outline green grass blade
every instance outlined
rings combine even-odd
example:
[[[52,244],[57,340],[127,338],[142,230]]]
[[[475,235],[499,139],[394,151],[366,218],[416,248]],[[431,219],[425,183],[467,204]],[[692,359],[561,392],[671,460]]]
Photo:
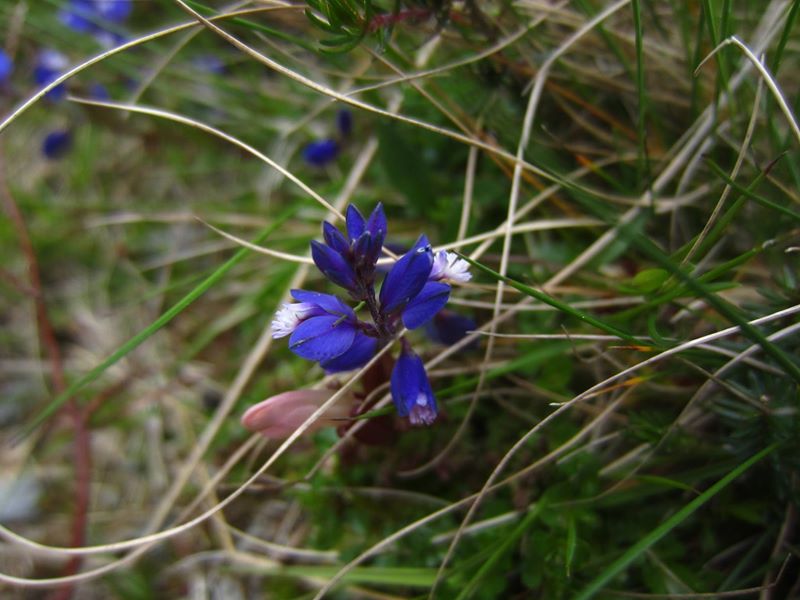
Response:
[[[777,46],[770,65],[770,70],[775,76],[777,74],[786,45],[787,45],[790,33],[793,27],[800,9],[800,0],[795,0],[793,3],[785,23],[779,42]]]
[[[643,50],[643,36],[641,7],[640,0],[633,0],[632,4],[635,35],[636,67],[636,81],[638,96],[637,132],[638,144],[638,163],[637,168],[639,185],[644,180],[649,181],[649,162],[647,150],[646,118],[647,102],[645,91],[645,76]]]
[[[456,600],[464,600],[472,596],[479,588],[480,583],[492,570],[500,559],[505,555],[532,524],[542,511],[544,507],[545,502],[538,502],[529,511],[524,518],[514,529],[510,534],[503,538],[501,542],[497,548],[480,567],[474,576],[470,581],[461,591]]]
[[[773,444],[759,452],[738,466],[721,479],[644,537],[630,548],[584,588],[575,598],[575,600],[586,600],[592,597],[598,592],[613,578],[624,570],[647,550],[678,526],[702,506],[751,467],[776,449],[777,444]]]
[[[728,185],[740,194],[755,201],[763,206],[767,207],[782,213],[796,220],[800,220],[800,213],[794,211],[788,208],[782,206],[764,197],[754,193],[731,179],[723,169],[713,161],[709,159],[708,164],[718,177],[724,181]]]
[[[623,330],[602,321],[585,312],[575,309],[567,304],[556,299],[541,291],[504,276],[488,267],[460,253],[459,256],[481,271],[498,281],[502,281],[525,294],[594,326],[599,329],[631,343],[639,344],[644,343],[631,334]]]
[[[56,397],[27,424],[17,436],[17,441],[23,439],[49,418],[72,397],[87,385],[99,378],[106,370],[122,359],[166,325],[219,281],[222,277],[251,252],[249,248],[242,247],[233,256],[152,323],[121,346],[93,369],[76,380],[61,394]],[[261,243],[276,230],[296,211],[296,207],[292,207],[282,213],[253,240],[255,244]]]

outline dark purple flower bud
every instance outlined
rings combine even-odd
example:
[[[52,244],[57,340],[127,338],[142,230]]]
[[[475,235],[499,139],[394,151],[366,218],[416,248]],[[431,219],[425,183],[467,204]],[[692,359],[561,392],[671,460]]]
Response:
[[[447,303],[451,289],[449,285],[437,282],[429,282],[424,285],[422,289],[407,305],[402,314],[402,320],[404,325],[409,329],[414,329],[423,325],[435,316]]]
[[[366,221],[355,205],[349,204],[346,213],[346,227],[349,239],[351,243],[359,238],[366,229]]]
[[[345,259],[342,255],[325,245],[313,240],[311,243],[312,257],[314,262],[320,271],[330,280],[334,283],[353,292],[357,287],[357,281],[355,273],[352,267]]]
[[[41,150],[44,156],[49,159],[57,159],[63,157],[70,149],[72,145],[72,135],[70,131],[66,130],[58,130],[48,134],[43,141]]]
[[[323,222],[323,236],[327,245],[334,250],[346,257],[350,249],[350,245],[348,241],[338,229],[327,221]]]
[[[6,52],[0,49],[0,85],[4,84],[8,81],[10,77],[14,67],[13,62]]]
[[[380,293],[381,312],[386,315],[403,308],[419,293],[427,282],[433,263],[433,255],[431,247],[426,236],[422,235],[411,249],[397,261],[385,278]]]
[[[321,363],[322,368],[328,373],[333,373],[353,370],[363,366],[375,355],[378,345],[378,339],[368,336],[360,332],[357,332],[353,343],[347,351],[335,358]]]
[[[437,417],[437,405],[421,358],[404,345],[403,349],[396,363],[391,376],[391,389],[392,397],[398,413],[402,417],[408,417],[411,425],[431,425]]]
[[[369,231],[364,231],[358,239],[353,243],[352,252],[353,258],[355,265],[363,270],[366,269],[367,272],[372,273],[375,261],[370,262],[369,259],[372,253],[373,239]]]
[[[298,325],[289,340],[289,349],[297,355],[309,360],[321,362],[328,361],[345,353],[353,344],[357,330],[353,323],[335,315],[326,315],[309,318]]]
[[[446,309],[436,314],[433,319],[427,322],[425,326],[425,331],[433,341],[445,345],[453,345],[467,335],[467,333],[476,329],[477,325],[474,320],[468,317]],[[477,346],[477,340],[467,347],[471,349]]]
[[[351,111],[346,108],[342,108],[337,112],[336,119],[337,128],[343,137],[347,137],[352,133],[353,125],[353,120]]]
[[[373,237],[377,237],[379,233],[383,233],[384,238],[388,229],[387,221],[382,204],[379,202],[374,209],[366,223],[365,228],[371,233]]]
[[[334,139],[324,139],[309,143],[302,151],[302,155],[305,161],[309,164],[316,167],[323,167],[330,163],[335,159],[339,152],[339,144]]]

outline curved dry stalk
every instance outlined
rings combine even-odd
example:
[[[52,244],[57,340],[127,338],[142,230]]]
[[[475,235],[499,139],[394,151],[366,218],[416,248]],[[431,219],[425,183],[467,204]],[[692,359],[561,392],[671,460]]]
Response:
[[[197,22],[191,21],[154,32],[140,37],[105,51],[83,62],[64,73],[30,97],[14,110],[4,119],[0,123],[0,134],[4,131],[9,125],[45,96],[52,90],[88,68],[110,57],[151,41],[182,31],[200,26]],[[279,10],[297,10],[303,8],[289,5],[274,7],[259,7],[230,13],[213,17],[210,21],[217,21],[264,12]]]
[[[332,214],[340,219],[344,219],[343,214],[320,195],[287,169],[253,147],[234,136],[212,126],[195,119],[161,109],[123,103],[119,103],[81,98],[70,98],[75,102],[87,105],[126,111],[158,117],[190,126],[215,136],[246,151],[270,166],[295,184]]]

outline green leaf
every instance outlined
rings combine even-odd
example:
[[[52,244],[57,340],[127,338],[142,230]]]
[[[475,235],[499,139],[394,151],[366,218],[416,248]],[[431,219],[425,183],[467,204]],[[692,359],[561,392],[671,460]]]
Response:
[[[670,276],[668,272],[662,269],[656,268],[641,270],[631,281],[632,285],[639,289],[642,293],[651,293],[657,290],[668,280]]]

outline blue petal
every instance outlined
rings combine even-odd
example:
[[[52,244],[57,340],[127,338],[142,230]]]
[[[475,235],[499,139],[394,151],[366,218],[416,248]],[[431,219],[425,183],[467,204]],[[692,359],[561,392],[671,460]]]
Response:
[[[451,287],[447,284],[436,282],[429,282],[424,285],[422,289],[407,305],[402,315],[402,320],[405,326],[409,329],[414,329],[424,324],[436,315],[446,304],[449,298]]]
[[[378,343],[377,339],[358,332],[352,345],[346,352],[336,358],[321,363],[321,365],[327,373],[333,373],[353,370],[363,366],[374,356],[377,349]]]
[[[352,309],[339,298],[334,295],[298,289],[293,289],[291,292],[292,297],[299,302],[315,304],[328,313],[337,316],[346,316],[350,321],[355,321],[355,314]]]
[[[356,276],[350,264],[336,251],[314,240],[311,243],[312,257],[319,270],[329,279],[334,283],[343,287],[349,290],[354,290],[356,286]]]
[[[346,226],[349,238],[351,242],[355,241],[361,236],[365,229],[366,225],[365,220],[358,209],[352,204],[350,204],[347,209],[346,214]]]
[[[314,166],[321,167],[326,165],[334,160],[338,154],[339,150],[339,146],[335,139],[324,139],[309,143],[302,151],[303,157],[306,162]]]
[[[337,228],[325,220],[323,223],[323,236],[326,242],[326,244],[340,254],[345,255],[349,250],[350,246],[347,240]]]
[[[292,334],[289,341],[289,347],[291,351],[305,359],[316,361],[327,361],[344,353],[352,346],[356,332],[355,326],[337,316],[318,316],[303,321]]]
[[[366,223],[366,230],[370,232],[374,237],[378,235],[378,232],[383,232],[384,238],[388,229],[387,220],[382,205],[379,201]]]
[[[392,373],[391,380],[391,392],[399,417],[409,417],[413,424],[430,424],[435,419],[437,412],[436,402],[421,358],[413,352],[404,349],[399,356]]]
[[[13,71],[13,62],[6,52],[0,49],[0,85],[4,83],[9,79],[11,74]]]
[[[381,311],[386,315],[404,306],[419,293],[427,281],[433,264],[433,253],[426,236],[422,235],[412,249],[398,260],[387,275],[380,290]]]

